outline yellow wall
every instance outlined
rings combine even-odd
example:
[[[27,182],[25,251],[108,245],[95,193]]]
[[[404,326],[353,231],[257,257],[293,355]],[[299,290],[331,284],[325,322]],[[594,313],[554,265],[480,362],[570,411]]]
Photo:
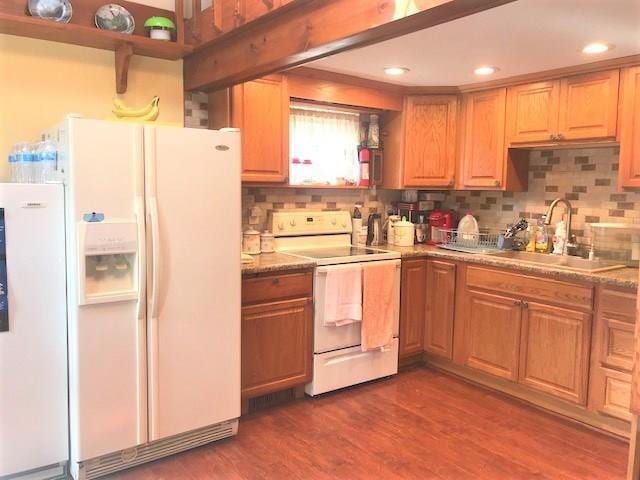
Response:
[[[61,120],[66,113],[78,113],[91,118],[111,118],[111,100],[115,93],[114,52],[0,34],[0,182],[7,179],[8,169],[6,159],[13,143],[22,140],[36,141],[40,132]],[[170,61],[134,56],[131,61],[128,79],[128,91],[121,98],[132,107],[144,106],[155,94],[160,97],[160,116],[158,121],[183,123],[183,90],[182,61]]]

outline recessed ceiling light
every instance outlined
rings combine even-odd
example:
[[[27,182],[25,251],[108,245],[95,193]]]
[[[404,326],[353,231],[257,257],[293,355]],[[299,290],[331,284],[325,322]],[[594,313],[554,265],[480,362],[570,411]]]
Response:
[[[483,76],[487,75],[490,75],[500,70],[496,67],[488,66],[480,66],[474,70],[474,74]]]
[[[594,42],[585,46],[582,50],[583,53],[588,54],[595,54],[604,53],[614,47],[605,43],[599,42]]]
[[[409,72],[409,69],[404,67],[388,67],[384,69],[385,74],[394,76],[401,75],[405,74],[405,73]]]

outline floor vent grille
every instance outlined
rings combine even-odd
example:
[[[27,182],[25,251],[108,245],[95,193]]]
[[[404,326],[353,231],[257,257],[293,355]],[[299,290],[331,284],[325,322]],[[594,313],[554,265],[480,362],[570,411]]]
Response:
[[[109,454],[80,463],[80,478],[89,480],[165,457],[235,435],[237,431],[237,420],[225,422],[150,443],[129,449]]]
[[[289,389],[267,394],[249,399],[249,411],[250,413],[285,403],[292,401],[295,398],[294,389]]]

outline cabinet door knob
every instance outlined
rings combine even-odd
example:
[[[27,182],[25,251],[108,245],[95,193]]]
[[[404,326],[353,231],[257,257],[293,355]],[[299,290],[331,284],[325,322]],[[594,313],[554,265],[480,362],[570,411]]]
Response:
[[[528,308],[529,305],[528,302],[525,301],[523,302],[522,303],[523,308]]]
[[[495,180],[494,182],[494,186],[498,187],[499,186],[501,185],[501,181],[499,180]]]
[[[456,182],[452,179],[448,182],[448,186],[451,187],[453,187],[455,183]]]
[[[515,300],[513,304],[515,306],[522,306],[523,303],[522,300]]]
[[[279,285],[280,281],[280,279],[278,278],[273,278],[272,281],[272,285]]]
[[[558,134],[557,137],[558,140],[565,140],[565,138],[563,134]]]
[[[551,134],[550,137],[551,140],[558,140],[558,136],[555,134]]]

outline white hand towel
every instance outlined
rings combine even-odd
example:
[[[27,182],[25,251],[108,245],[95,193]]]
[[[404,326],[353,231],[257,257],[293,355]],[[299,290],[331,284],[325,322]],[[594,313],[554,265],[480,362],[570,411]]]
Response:
[[[326,326],[340,326],[362,321],[362,268],[359,264],[354,266],[344,267],[328,270],[326,275],[325,284],[324,311],[324,319],[323,324]]]

